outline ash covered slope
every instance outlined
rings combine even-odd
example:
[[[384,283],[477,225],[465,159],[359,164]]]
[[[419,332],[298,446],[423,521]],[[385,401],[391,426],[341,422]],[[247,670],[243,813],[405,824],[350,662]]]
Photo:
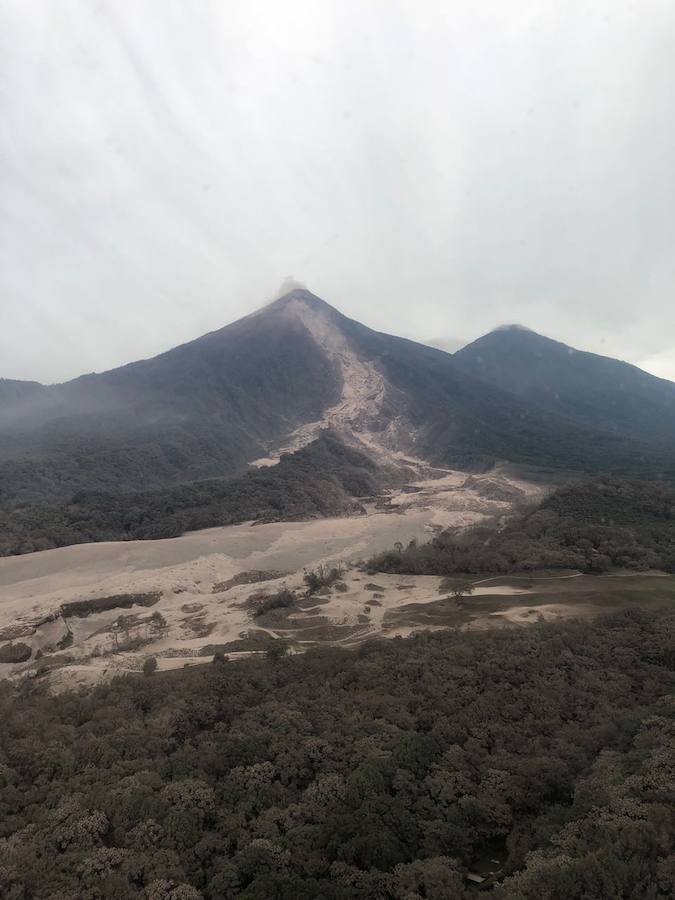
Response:
[[[386,396],[393,398],[397,428],[393,429],[390,406],[386,411],[390,428],[399,436],[409,437],[417,455],[436,464],[460,467],[483,467],[501,459],[531,464],[589,471],[614,472],[651,477],[675,477],[675,456],[672,445],[657,436],[640,430],[619,432],[612,425],[612,420],[589,416],[587,420],[567,416],[557,401],[539,402],[510,390],[510,383],[487,382],[466,368],[457,356],[407,340],[372,331],[348,319],[344,326],[354,349],[373,363],[383,375],[389,389]],[[594,374],[581,372],[578,377],[581,382]]]
[[[322,428],[330,427],[344,440],[372,453],[381,461],[391,462],[409,454],[440,465],[486,466],[498,459],[595,471],[616,471],[635,474],[675,474],[672,454],[655,439],[635,439],[627,433],[618,436],[611,423],[572,420],[554,403],[539,403],[484,381],[457,364],[456,358],[440,350],[372,330],[344,316],[306,291],[295,291],[275,303],[284,315],[300,319],[341,375],[342,389],[338,401],[325,409],[321,417],[289,433],[279,446],[270,445],[267,458],[257,462],[274,462],[281,451],[297,449],[316,437]]]
[[[58,386],[7,389],[0,397],[0,504],[70,501],[77,490],[129,491],[236,474],[253,462],[273,464],[283,452],[303,448],[329,427],[339,439],[389,464],[410,454],[439,465],[483,466],[500,459],[580,469],[665,472],[674,455],[661,458],[662,450],[611,429],[611,422],[574,421],[557,402],[546,402],[544,397],[518,396],[467,371],[466,358],[375,331],[347,318],[306,290],[295,290],[250,316],[156,357],[100,374],[87,375]]]
[[[316,419],[341,396],[341,374],[298,317],[285,314],[283,304],[273,304],[254,314],[159,356],[104,373],[83,376],[68,383],[44,388],[37,397],[0,399],[0,500],[66,500],[78,489],[130,490],[235,473],[244,470],[248,462],[264,453],[267,445],[307,421]]]
[[[675,443],[675,384],[651,375],[630,364],[591,353],[580,351],[519,326],[511,326],[498,329],[480,338],[454,354],[454,360],[464,372],[489,384],[512,393],[523,401],[554,411],[578,423],[604,429],[615,434],[650,441]]]

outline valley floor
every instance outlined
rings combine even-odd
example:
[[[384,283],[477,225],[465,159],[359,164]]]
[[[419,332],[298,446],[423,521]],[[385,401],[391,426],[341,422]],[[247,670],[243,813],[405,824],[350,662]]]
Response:
[[[483,629],[569,617],[586,617],[615,607],[665,605],[675,603],[675,579],[652,574],[635,577],[477,578],[472,596],[456,601],[439,592],[440,578],[432,576],[364,575],[358,562],[399,542],[428,540],[435,531],[452,526],[465,527],[486,517],[507,514],[515,503],[539,500],[547,488],[502,470],[478,477],[454,471],[410,486],[368,506],[367,515],[347,518],[215,528],[168,540],[80,545],[0,560],[0,650],[21,642],[33,651],[29,661],[0,664],[0,676],[14,676],[43,670],[55,690],[106,679],[122,672],[139,670],[145,658],[156,655],[161,670],[210,661],[216,647],[231,655],[264,651],[272,640],[283,638],[295,652],[321,642],[350,646],[375,636],[404,637],[415,631],[446,628]],[[250,599],[258,590],[303,589],[303,569],[338,561],[346,566],[341,589],[304,600],[290,610],[275,610],[257,619],[252,616]],[[63,615],[63,605],[117,596],[152,595],[148,605],[128,604],[80,615]],[[228,579],[250,570],[278,576],[260,583],[225,586]]]

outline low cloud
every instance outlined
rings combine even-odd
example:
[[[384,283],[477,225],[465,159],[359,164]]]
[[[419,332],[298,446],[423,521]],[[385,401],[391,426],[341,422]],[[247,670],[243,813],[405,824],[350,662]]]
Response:
[[[352,0],[236,0],[194,8],[193,2],[35,0],[0,4],[0,65],[4,126],[0,133],[0,376],[54,381],[148,357],[259,308],[288,271],[301,271],[316,294],[374,328],[429,340],[473,339],[503,321],[514,321],[573,345],[642,364],[675,379],[669,335],[675,332],[675,103],[675,6],[658,0],[599,0],[591,4],[492,0],[438,4],[391,0],[386,5]]]

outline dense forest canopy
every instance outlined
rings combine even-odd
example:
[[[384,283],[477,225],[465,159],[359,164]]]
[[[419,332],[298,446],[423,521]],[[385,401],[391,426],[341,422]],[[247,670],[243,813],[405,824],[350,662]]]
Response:
[[[503,528],[494,523],[481,524],[462,533],[446,531],[427,543],[379,554],[368,563],[372,570],[417,574],[490,573],[507,573],[541,569],[575,569],[591,573],[602,573],[616,567],[642,571],[655,568],[675,573],[675,486],[669,482],[653,482],[607,478],[576,482],[555,491],[535,509],[513,517]]]
[[[0,698],[0,897],[4,900],[190,900],[227,898],[305,900],[454,900],[474,896],[466,875],[492,865],[499,900],[587,900],[592,897],[663,900],[675,892],[673,774],[674,729],[672,704],[675,614],[626,612],[592,623],[569,623],[480,633],[441,632],[403,640],[369,642],[356,652],[323,649],[299,656],[213,663],[183,671],[127,677],[86,692],[50,697],[33,682],[14,689],[4,683]]]
[[[48,505],[0,508],[0,556],[24,553],[91,541],[155,539],[177,536],[188,531],[252,520],[271,521],[339,515],[360,511],[354,497],[376,494],[392,476],[364,454],[346,446],[330,433],[325,433],[314,442],[294,454],[285,455],[276,466],[251,471],[232,479],[215,479],[148,491],[128,493],[78,492],[69,503]]]

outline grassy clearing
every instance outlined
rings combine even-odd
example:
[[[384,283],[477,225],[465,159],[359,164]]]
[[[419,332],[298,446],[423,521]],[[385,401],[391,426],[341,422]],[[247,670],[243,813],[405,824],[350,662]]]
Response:
[[[601,610],[622,609],[633,607],[660,609],[675,606],[675,576],[638,574],[634,575],[579,576],[573,577],[568,576],[536,578],[512,576],[501,576],[487,584],[483,581],[480,586],[484,588],[503,586],[525,588],[530,592],[516,597],[484,594],[476,597],[466,597],[463,602],[464,607],[473,611],[494,612],[516,605],[536,606],[546,604],[591,605]]]
[[[482,589],[495,588],[495,594],[468,595],[457,601],[447,596],[425,603],[412,603],[387,611],[383,625],[387,628],[404,626],[417,627],[439,626],[457,628],[491,616],[493,626],[499,625],[495,615],[516,608],[556,610],[556,614],[574,617],[575,609],[581,617],[630,608],[653,609],[675,608],[675,576],[638,574],[634,576],[617,575],[609,576],[565,575],[557,577],[503,576],[477,582]],[[528,591],[522,594],[506,595],[497,592],[502,586]],[[532,621],[536,621],[538,616],[532,615]]]

